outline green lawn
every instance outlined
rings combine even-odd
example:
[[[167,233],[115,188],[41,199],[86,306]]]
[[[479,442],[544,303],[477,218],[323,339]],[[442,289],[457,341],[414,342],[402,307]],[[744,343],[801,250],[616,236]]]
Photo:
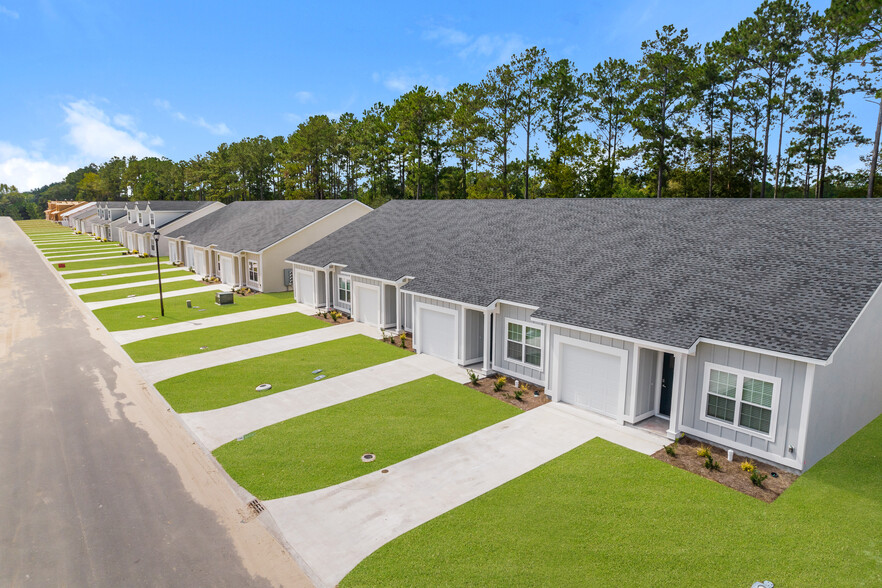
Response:
[[[721,485],[599,439],[594,440],[397,538],[368,557],[346,577],[340,586],[470,586],[483,585],[534,586],[750,586],[754,581],[771,580],[777,586],[882,586],[882,416],[802,476],[774,503],[768,504],[736,492]]]
[[[128,298],[131,295],[139,296],[153,294],[158,294],[158,284],[152,284],[143,286],[85,294],[79,297],[85,302],[95,302]],[[163,283],[163,293],[180,290],[189,289],[205,286],[201,281],[191,280],[184,280],[176,282]]]
[[[323,369],[322,374],[329,378],[393,360],[410,355],[407,351],[362,335],[356,335],[344,338],[192,372],[161,381],[154,386],[166,399],[175,411],[180,413],[210,410],[227,406],[312,383],[316,376],[312,370]],[[274,388],[265,392],[256,391],[255,387],[263,383],[270,383]]]
[[[101,251],[87,251],[83,252],[46,255],[46,257],[51,263],[63,262],[66,260],[70,260],[75,261],[102,258],[114,258],[121,256],[121,252],[117,250],[103,250]]]
[[[149,267],[123,267],[115,269],[99,269],[92,271],[86,271],[75,273],[62,273],[62,277],[68,280],[74,279],[106,276],[128,274],[139,272],[151,271],[155,274],[155,263]],[[166,272],[177,271],[181,271],[181,268],[177,268],[166,263],[160,265],[164,276]]]
[[[260,499],[272,499],[311,491],[341,483],[394,464],[521,413],[517,408],[467,387],[433,375],[288,420],[257,431],[243,440],[230,442],[214,451],[215,456],[227,472],[241,485]],[[365,453],[375,453],[376,460],[365,464],[360,458]]]
[[[112,253],[121,254],[121,249],[117,247],[99,247],[87,246],[89,247],[61,248],[41,249],[41,253],[48,258],[64,255],[71,256],[69,255],[92,254],[96,253],[101,254],[109,252]]]
[[[81,289],[138,282],[157,279],[155,269],[151,274],[147,274],[135,276],[126,276],[115,278],[106,278],[74,283],[69,285],[74,289]],[[174,269],[170,269],[162,272],[162,279],[167,278],[185,276],[192,276],[193,274],[186,270]]]
[[[135,266],[147,264],[156,264],[156,258],[141,258],[136,255],[120,255],[109,257],[106,259],[91,261],[76,261],[65,264],[65,268],[61,268],[62,273],[68,271],[88,269],[95,269],[105,267],[111,267],[121,265],[130,265]],[[168,257],[163,257],[159,260],[163,262],[168,261]],[[58,269],[56,262],[52,264]]]
[[[89,240],[89,242],[69,242],[47,243],[42,243],[35,246],[46,254],[51,254],[57,250],[80,249],[112,249],[119,250],[121,249],[117,243],[103,242]]]
[[[165,301],[165,317],[160,316],[159,301],[148,301],[94,310],[93,314],[100,320],[109,331],[116,331],[142,328],[202,319],[214,316],[229,314],[295,302],[290,292],[259,294],[245,297],[234,296],[235,304],[222,306],[215,304],[215,292],[203,292],[186,297],[175,297]],[[193,308],[186,308],[186,300],[192,300]]]
[[[196,330],[142,340],[124,345],[123,348],[135,362],[157,361],[201,353],[248,343],[332,326],[313,317],[294,312],[281,315]]]

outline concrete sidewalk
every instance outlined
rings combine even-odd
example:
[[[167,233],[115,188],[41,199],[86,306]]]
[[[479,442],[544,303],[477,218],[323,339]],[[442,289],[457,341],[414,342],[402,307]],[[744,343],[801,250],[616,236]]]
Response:
[[[156,270],[154,266],[151,270],[113,274],[80,278],[73,278],[65,280],[69,284],[73,284],[91,281],[106,280],[110,280],[116,278],[121,278],[134,277],[142,275],[156,275]],[[177,268],[169,266],[161,268],[163,275],[169,272],[176,271],[181,268]],[[99,268],[91,271],[97,271],[104,268]],[[192,277],[196,277],[194,273]]]
[[[120,290],[137,287],[158,284],[155,275],[155,270],[152,272],[155,278],[147,280],[114,285],[77,289],[74,290],[76,294],[81,296],[90,293]],[[189,280],[202,284],[201,280],[192,275],[186,276],[179,276],[163,278],[162,283],[168,283]]]
[[[270,317],[296,312],[309,316],[315,314],[315,310],[311,307],[297,303],[290,303],[201,319],[153,327],[112,332],[111,334],[121,346],[132,342],[150,338],[181,333],[201,329]]]
[[[159,299],[159,293],[153,294],[105,301],[85,303],[90,310],[96,310],[113,306],[124,305]],[[229,286],[218,285],[202,286],[202,287],[166,292],[163,293],[163,299],[175,297],[191,295],[203,292],[222,290],[230,290]]]
[[[102,261],[116,257],[127,257],[118,252],[111,252],[106,254],[96,256],[96,254],[84,254],[87,255],[92,255],[92,257],[86,257],[66,256],[60,259],[46,257],[48,261],[53,264],[64,263],[84,262],[91,261]],[[131,256],[134,257],[138,256]]]
[[[381,334],[378,328],[355,322],[344,324],[255,342],[198,354],[160,361],[141,363],[137,365],[141,373],[148,381],[155,383],[181,374],[298,348],[360,334],[379,339]]]
[[[296,388],[227,407],[203,412],[180,414],[181,418],[206,447],[211,451],[250,432],[305,414],[435,374],[459,383],[467,383],[469,378],[466,370],[444,360],[421,354],[406,357]]]
[[[149,266],[149,264],[139,262],[135,263],[128,263],[120,265],[88,268],[73,270],[69,270],[62,268],[59,272],[66,280],[66,276],[98,271],[128,268],[134,268],[138,269]],[[174,267],[169,261],[162,261],[160,265],[168,267]],[[50,264],[55,264],[56,262],[50,260]],[[120,256],[122,259],[128,256]],[[52,266],[57,270],[57,266]],[[155,268],[155,261],[153,265]]]
[[[308,566],[307,571],[317,586],[334,586],[364,558],[392,539],[525,473],[571,450],[597,436],[648,455],[660,449],[667,440],[647,433],[618,426],[613,421],[561,403],[550,403],[386,468],[386,474],[378,471],[332,487],[308,493],[264,502],[289,544]]]

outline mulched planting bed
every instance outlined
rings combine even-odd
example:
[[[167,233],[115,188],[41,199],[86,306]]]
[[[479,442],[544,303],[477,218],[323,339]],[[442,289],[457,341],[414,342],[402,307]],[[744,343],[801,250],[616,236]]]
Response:
[[[494,390],[494,386],[499,376],[478,379],[476,384],[468,383],[465,385],[467,386],[512,405],[525,411],[538,407],[550,401],[550,399],[544,392],[544,388],[524,382],[520,382],[521,387],[527,387],[519,401],[514,394],[516,389],[513,378],[506,377],[506,382],[498,392]],[[538,396],[533,395],[538,391]]]
[[[771,503],[786,490],[799,476],[780,469],[774,466],[735,454],[732,462],[728,462],[726,450],[697,441],[688,437],[681,437],[675,449],[676,457],[669,456],[664,448],[653,454],[654,458],[693,473],[712,480],[749,496]],[[763,487],[758,487],[752,483],[750,473],[740,468],[743,461],[749,461],[756,466],[757,470],[768,476],[763,482]],[[712,471],[705,467],[705,457],[697,456],[697,450],[703,446],[709,448],[713,458],[720,466],[720,470]],[[778,477],[772,477],[773,472]]]
[[[406,344],[402,348],[401,341],[401,337],[399,336],[397,337],[391,333],[384,333],[385,337],[384,337],[383,341],[392,345],[406,350],[411,352],[415,352],[413,345],[412,335],[410,333],[406,333],[404,343]]]
[[[353,320],[351,317],[341,313],[338,313],[337,319],[335,320],[331,317],[329,313],[320,313],[313,315],[315,319],[316,318],[330,324],[343,324],[353,322]]]

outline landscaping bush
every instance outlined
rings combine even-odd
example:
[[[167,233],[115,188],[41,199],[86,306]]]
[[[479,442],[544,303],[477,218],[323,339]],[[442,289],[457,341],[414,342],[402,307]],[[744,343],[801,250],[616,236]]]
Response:
[[[758,469],[754,468],[751,472],[750,478],[753,484],[758,487],[763,487],[763,482],[768,476],[761,473]]]
[[[500,392],[503,387],[507,382],[507,378],[504,376],[499,376],[494,383],[493,387],[493,391],[497,393]]]

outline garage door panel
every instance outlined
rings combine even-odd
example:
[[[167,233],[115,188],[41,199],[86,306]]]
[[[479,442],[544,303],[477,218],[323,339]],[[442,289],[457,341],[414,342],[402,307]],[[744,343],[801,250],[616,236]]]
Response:
[[[560,395],[562,401],[612,417],[617,416],[622,386],[622,363],[625,359],[616,355],[569,344],[561,344],[559,361]]]
[[[300,271],[296,271],[297,288],[298,302],[308,305],[315,305],[314,281],[311,273]]]
[[[356,312],[356,320],[371,325],[379,325],[379,307],[380,297],[378,289],[356,285],[354,293],[356,300],[355,308]]]
[[[221,257],[221,267],[222,279],[223,283],[231,286],[235,285],[233,266],[233,262],[231,258]]]
[[[419,311],[418,334],[420,341],[420,352],[453,362],[457,362],[457,346],[456,315],[444,312],[423,308]]]

